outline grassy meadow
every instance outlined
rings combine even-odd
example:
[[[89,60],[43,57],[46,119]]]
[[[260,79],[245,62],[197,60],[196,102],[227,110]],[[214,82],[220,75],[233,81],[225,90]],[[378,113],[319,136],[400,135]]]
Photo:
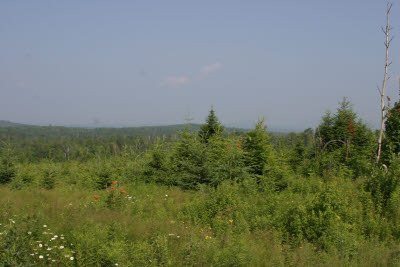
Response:
[[[145,138],[114,134],[107,137],[99,135],[82,136],[49,127],[49,135],[45,134],[46,128],[36,129],[7,128],[1,132],[0,205],[0,261],[2,266],[400,266],[400,158],[387,135],[382,162],[377,165],[374,160],[376,134],[358,119],[348,104],[342,103],[336,114],[326,113],[316,131],[308,129],[303,132],[276,136],[268,134],[261,119],[251,131],[238,133],[225,131],[212,111],[198,132],[187,128],[179,133],[179,138]],[[337,143],[329,142],[337,139],[346,141]]]

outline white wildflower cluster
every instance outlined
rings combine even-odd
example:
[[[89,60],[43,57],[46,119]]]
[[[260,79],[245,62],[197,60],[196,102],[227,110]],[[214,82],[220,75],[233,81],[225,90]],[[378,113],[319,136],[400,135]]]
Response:
[[[137,201],[136,197],[128,195],[125,197],[130,203],[138,202],[138,199]]]
[[[47,230],[42,232],[40,240],[32,240],[30,243],[33,252],[29,255],[34,258],[33,262],[42,264],[51,265],[52,263],[59,264],[64,261],[64,257],[66,257],[71,261],[75,259],[73,256],[66,255],[66,253],[74,254],[75,252],[70,249],[66,240],[64,234],[55,234],[49,229],[47,225],[41,226]],[[26,233],[33,238],[32,232]]]

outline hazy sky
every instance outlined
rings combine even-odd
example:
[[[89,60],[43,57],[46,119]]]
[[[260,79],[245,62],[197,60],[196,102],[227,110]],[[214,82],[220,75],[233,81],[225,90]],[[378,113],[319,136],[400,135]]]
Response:
[[[187,0],[135,1],[110,0],[106,1],[5,1],[0,1],[0,119],[24,123],[64,125],[97,123],[102,124],[142,125],[183,123],[188,111],[195,122],[203,122],[212,104],[214,104],[217,115],[224,124],[250,127],[258,116],[265,116],[268,125],[274,128],[303,129],[317,125],[321,117],[327,109],[335,110],[342,96],[349,97],[360,116],[372,126],[377,127],[379,119],[379,94],[376,87],[382,83],[384,67],[384,36],[380,29],[385,23],[386,2],[381,0],[341,0],[233,1],[191,1]],[[398,79],[400,72],[400,1],[394,3],[391,20],[395,37],[392,43],[390,79],[387,90],[394,100],[398,99]]]

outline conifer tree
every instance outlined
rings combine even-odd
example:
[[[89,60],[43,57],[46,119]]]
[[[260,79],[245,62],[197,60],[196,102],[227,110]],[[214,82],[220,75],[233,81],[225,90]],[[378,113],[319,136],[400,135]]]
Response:
[[[212,136],[219,135],[224,131],[224,128],[219,121],[215,113],[213,106],[212,106],[208,116],[206,120],[206,124],[201,125],[199,133],[199,137],[200,137],[202,142],[207,143],[208,143],[208,141]]]
[[[264,124],[264,117],[258,120],[254,130],[248,132],[243,144],[243,149],[245,152],[245,160],[246,164],[250,169],[250,173],[258,175],[264,175],[271,164],[273,160],[272,153],[273,152],[272,145],[269,141],[269,137],[266,131],[266,127]]]
[[[372,143],[373,141],[373,133],[363,121],[357,118],[357,114],[354,111],[350,102],[345,98],[340,102],[336,113],[332,115],[329,111],[322,117],[322,121],[317,130],[317,136],[321,143],[320,151],[330,152],[343,150],[345,154],[343,158],[346,162],[351,154],[364,157],[364,156],[369,157],[373,151]]]

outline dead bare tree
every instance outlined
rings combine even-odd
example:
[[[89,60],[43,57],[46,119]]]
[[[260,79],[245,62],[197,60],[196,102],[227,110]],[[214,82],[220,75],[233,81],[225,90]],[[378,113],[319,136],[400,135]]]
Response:
[[[380,93],[381,99],[381,127],[378,142],[378,150],[377,154],[376,163],[379,163],[380,158],[381,154],[382,141],[386,115],[385,100],[385,91],[388,78],[388,69],[391,63],[389,63],[389,47],[391,42],[393,38],[391,37],[390,36],[390,32],[391,28],[389,22],[390,11],[392,7],[392,3],[387,2],[386,20],[387,20],[386,26],[384,29],[382,26],[382,30],[385,35],[386,39],[385,41],[386,53],[385,68],[384,77],[381,90],[378,89]]]

